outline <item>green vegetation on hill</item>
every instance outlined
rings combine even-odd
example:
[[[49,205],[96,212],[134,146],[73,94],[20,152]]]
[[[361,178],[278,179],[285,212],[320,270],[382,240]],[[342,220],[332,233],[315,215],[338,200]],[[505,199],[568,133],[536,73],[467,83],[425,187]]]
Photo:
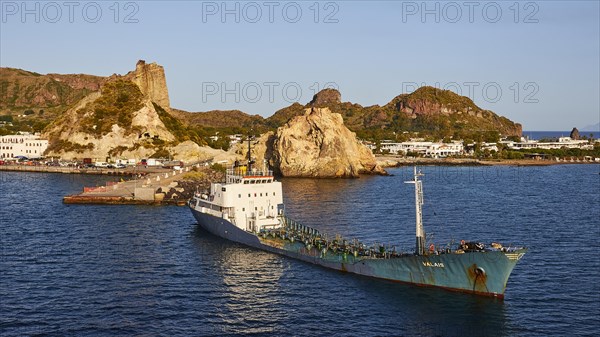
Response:
[[[262,117],[258,115],[249,115],[238,110],[216,111],[198,112],[192,113],[175,110],[174,113],[177,117],[185,121],[187,124],[200,125],[217,129],[230,128],[244,128],[263,127],[264,121]]]
[[[83,145],[74,143],[64,140],[55,140],[51,142],[50,141],[46,153],[48,153],[53,151],[57,151],[61,150],[67,152],[73,152],[82,153],[87,150],[94,150],[94,143],[88,143],[87,145]]]
[[[480,108],[476,106],[472,100],[468,97],[459,95],[449,90],[444,90],[428,86],[424,86],[409,94],[403,94],[398,96],[393,99],[387,105],[395,106],[399,103],[404,101],[413,102],[417,102],[419,101],[440,104],[452,109],[460,110],[464,109],[481,110]]]
[[[71,106],[98,88],[107,78],[82,74],[66,75],[49,74],[44,75],[19,69],[9,68],[0,68],[0,115],[13,115],[16,122],[27,122],[23,125],[35,123],[50,123],[66,111]],[[25,128],[19,129],[15,127],[15,131],[30,131]],[[34,111],[34,114],[25,114],[26,111]]]
[[[100,137],[108,133],[112,130],[112,125],[115,124],[131,133],[135,130],[131,129],[133,113],[139,110],[143,107],[143,95],[137,85],[129,81],[123,80],[106,83],[102,88],[102,95],[95,101],[78,110],[77,113],[83,117],[80,122],[82,129],[91,134]]]

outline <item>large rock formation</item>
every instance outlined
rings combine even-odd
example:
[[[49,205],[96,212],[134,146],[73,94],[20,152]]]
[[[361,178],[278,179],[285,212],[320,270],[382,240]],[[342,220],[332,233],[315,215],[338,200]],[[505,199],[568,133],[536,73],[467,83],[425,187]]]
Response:
[[[155,63],[147,64],[143,61],[138,61],[135,71],[130,72],[124,76],[116,75],[109,77],[99,90],[84,98],[51,123],[43,132],[50,142],[46,155],[67,158],[96,158],[100,160],[107,158],[144,158],[152,156],[174,156],[187,159],[199,158],[200,148],[185,135],[185,127],[165,110],[169,108],[169,100],[163,68]]]
[[[136,65],[136,70],[128,73],[125,78],[130,80],[138,86],[143,94],[151,101],[159,105],[165,109],[170,109],[170,103],[164,68],[156,63],[146,64],[145,60],[139,60]]]
[[[321,107],[330,104],[337,104],[341,103],[341,94],[337,89],[328,88],[320,91],[312,97],[313,98],[309,104],[312,107]]]
[[[275,170],[283,176],[290,177],[357,177],[361,174],[385,174],[384,170],[378,165],[372,153],[368,148],[357,141],[356,135],[345,127],[341,114],[333,113],[327,108],[308,108],[303,115],[294,118],[278,129],[265,148],[267,158]]]
[[[570,138],[575,140],[579,140],[580,139],[580,135],[579,131],[575,126],[570,133]]]
[[[123,156],[135,158],[147,157],[153,154],[157,143],[171,142],[177,139],[167,128],[161,119],[155,105],[148,98],[144,96],[136,85],[129,81],[120,79],[106,83],[99,92],[92,94],[85,98],[46,128],[44,134],[50,141],[47,155],[76,158],[80,157],[103,158],[115,156]]]

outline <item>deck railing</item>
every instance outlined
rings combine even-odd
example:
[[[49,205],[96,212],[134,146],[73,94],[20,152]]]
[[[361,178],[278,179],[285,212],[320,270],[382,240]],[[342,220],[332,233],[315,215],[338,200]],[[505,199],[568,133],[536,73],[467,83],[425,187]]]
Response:
[[[242,167],[232,168],[226,170],[226,181],[229,183],[235,183],[240,182],[243,178],[248,177],[273,177],[273,171],[269,170],[255,170],[247,171],[246,167]]]

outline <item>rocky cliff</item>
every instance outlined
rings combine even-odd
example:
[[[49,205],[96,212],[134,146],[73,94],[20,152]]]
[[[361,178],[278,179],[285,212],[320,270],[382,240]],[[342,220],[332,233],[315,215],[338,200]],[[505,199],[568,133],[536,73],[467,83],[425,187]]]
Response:
[[[344,126],[341,114],[332,113],[328,108],[307,108],[303,115],[295,117],[283,126],[267,141],[268,143],[265,147],[266,157],[277,172],[286,177],[356,177],[360,174],[385,174],[384,170],[378,166],[374,157],[370,150],[356,140],[356,135]]]
[[[138,158],[174,156],[178,159],[191,160],[201,158],[203,151],[194,138],[189,136],[186,127],[168,112],[169,99],[163,67],[154,63],[148,64],[140,60],[136,66],[136,70],[124,75],[114,75],[108,78],[99,90],[88,95],[51,123],[43,132],[50,142],[46,155],[67,158],[82,158],[89,157],[104,160],[108,158]]]
[[[125,75],[124,78],[130,80],[137,85],[142,93],[151,101],[159,105],[165,109],[170,109],[170,103],[164,68],[156,63],[147,64],[144,60],[139,60],[136,65],[136,70]]]
[[[116,155],[132,155],[145,157],[154,154],[155,145],[175,140],[174,135],[169,132],[161,120],[155,107],[148,97],[144,96],[137,85],[130,81],[119,79],[105,84],[99,92],[90,95],[81,101],[46,128],[44,135],[51,141],[47,154],[51,156],[104,158]]]

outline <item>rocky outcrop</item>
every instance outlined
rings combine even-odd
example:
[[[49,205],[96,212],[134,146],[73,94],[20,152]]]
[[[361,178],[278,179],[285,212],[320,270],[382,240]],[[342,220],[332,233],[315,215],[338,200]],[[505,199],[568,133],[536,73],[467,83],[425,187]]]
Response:
[[[96,158],[102,160],[109,158],[146,158],[152,156],[168,156],[187,161],[195,161],[204,156],[202,150],[196,143],[186,140],[182,133],[185,127],[166,111],[169,107],[169,99],[163,67],[155,63],[147,64],[143,61],[138,61],[135,70],[123,76],[115,75],[109,76],[99,90],[88,95],[51,123],[43,132],[50,142],[46,155],[67,158]]]
[[[570,134],[570,138],[575,140],[579,140],[580,138],[579,130],[578,129],[574,127],[571,132]]]
[[[46,156],[59,156],[65,158],[100,158],[104,160],[109,157],[140,158],[148,158],[156,152],[155,142],[169,142],[176,139],[161,121],[152,103],[148,100],[143,101],[140,107],[132,112],[126,112],[130,119],[130,124],[126,125],[122,122],[125,117],[117,118],[115,122],[108,125],[108,129],[99,133],[94,132],[101,127],[94,122],[99,120],[97,115],[98,107],[98,100],[104,98],[101,94],[95,99],[87,99],[87,103],[79,105],[80,109],[70,109],[56,122],[48,127],[43,135],[51,141]]]
[[[320,107],[325,106],[329,104],[337,104],[341,103],[341,94],[337,89],[328,88],[320,91],[314,95],[310,103],[309,101],[309,106],[314,107]]]
[[[147,64],[144,60],[139,60],[136,65],[136,70],[128,73],[124,77],[130,80],[138,86],[143,94],[153,102],[159,105],[165,109],[170,109],[170,102],[165,75],[164,68],[156,63]]]
[[[344,126],[341,114],[333,113],[327,108],[308,108],[303,115],[295,117],[278,129],[274,136],[270,137],[266,140],[265,155],[274,170],[283,176],[288,177],[357,177],[361,174],[385,174],[384,170],[379,166],[370,150],[356,140],[356,135]]]

